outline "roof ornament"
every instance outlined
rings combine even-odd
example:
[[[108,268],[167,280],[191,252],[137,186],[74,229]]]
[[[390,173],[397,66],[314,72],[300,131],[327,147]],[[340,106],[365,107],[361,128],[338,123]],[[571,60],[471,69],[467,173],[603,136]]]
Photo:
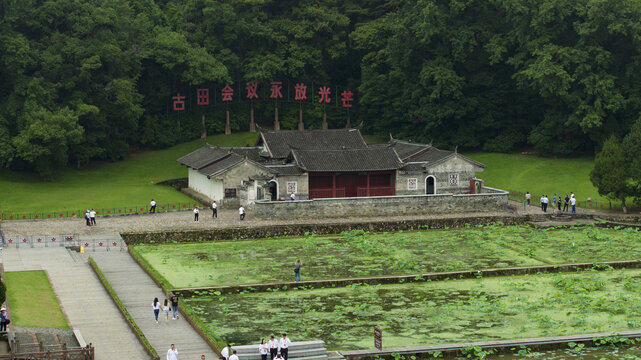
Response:
[[[394,139],[391,132],[389,132],[389,135],[390,141],[393,141]]]
[[[262,128],[259,124],[255,124],[257,130],[259,130],[259,132],[263,132],[266,130]]]
[[[433,138],[432,138],[429,143],[429,144],[427,145],[432,146],[433,142]]]
[[[454,150],[454,153],[457,154],[458,145],[457,145]]]

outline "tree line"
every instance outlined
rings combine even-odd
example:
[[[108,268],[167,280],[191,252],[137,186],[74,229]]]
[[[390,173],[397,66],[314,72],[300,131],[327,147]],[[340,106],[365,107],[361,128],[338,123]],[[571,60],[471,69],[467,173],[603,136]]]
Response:
[[[63,166],[79,166],[91,160],[120,160],[134,150],[161,148],[198,137],[203,131],[202,114],[195,112],[176,115],[167,111],[167,101],[177,88],[214,82],[269,81],[283,79],[330,83],[355,90],[356,98],[351,114],[353,124],[362,122],[365,131],[432,143],[440,147],[505,152],[531,147],[540,154],[596,153],[610,135],[622,140],[639,120],[641,103],[641,0],[185,0],[84,0],[6,0],[0,4],[0,168],[37,171],[43,178],[50,178]],[[205,127],[210,134],[224,131],[224,110],[216,108],[208,111]],[[232,129],[247,130],[248,111],[240,105],[232,105]],[[273,120],[273,103],[256,104],[257,123],[268,127]],[[281,127],[295,129],[298,105],[281,108]],[[345,126],[344,113],[327,113],[330,127]],[[318,106],[304,105],[305,118],[320,119],[322,113]],[[320,121],[307,121],[306,126],[319,127]]]

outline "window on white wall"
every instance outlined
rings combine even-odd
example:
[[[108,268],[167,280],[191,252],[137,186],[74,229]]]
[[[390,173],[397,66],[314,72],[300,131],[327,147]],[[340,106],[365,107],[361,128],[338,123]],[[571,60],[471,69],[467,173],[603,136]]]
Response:
[[[288,194],[297,193],[297,182],[287,182],[286,184],[287,188],[287,192]]]
[[[449,174],[449,185],[452,186],[458,186],[459,184],[459,174],[455,173],[457,174]]]
[[[417,190],[417,178],[409,178],[407,181],[407,186],[408,190]]]

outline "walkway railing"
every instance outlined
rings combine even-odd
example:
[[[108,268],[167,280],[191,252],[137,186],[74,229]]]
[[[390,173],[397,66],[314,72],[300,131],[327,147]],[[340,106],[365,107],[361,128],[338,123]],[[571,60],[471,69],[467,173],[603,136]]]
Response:
[[[14,343],[12,349],[12,353],[0,355],[0,360],[8,359],[13,360],[23,359],[36,360],[50,360],[54,359],[77,360],[95,360],[95,354],[93,346],[90,344],[85,347],[68,349],[59,349],[42,351],[26,352],[19,352],[19,344]],[[17,346],[18,352],[13,352]]]
[[[45,211],[9,213],[6,212],[1,214],[1,220],[34,220],[49,219],[72,218],[84,219],[85,209],[78,210],[52,211]],[[150,212],[150,205],[142,205],[136,206],[128,206],[113,208],[94,208],[97,216],[112,216],[127,215],[146,214]],[[179,203],[157,204],[155,212],[160,213],[173,211],[188,210],[196,206],[208,207],[208,203],[189,202],[191,203]]]
[[[102,250],[109,251],[116,250],[121,251],[126,250],[127,244],[122,240],[110,240],[87,238],[82,238],[77,234],[69,234],[65,235],[38,235],[22,236],[18,235],[6,236],[5,246],[9,247],[14,246],[17,248],[24,247],[32,248],[41,247],[84,247],[84,251],[91,251]]]

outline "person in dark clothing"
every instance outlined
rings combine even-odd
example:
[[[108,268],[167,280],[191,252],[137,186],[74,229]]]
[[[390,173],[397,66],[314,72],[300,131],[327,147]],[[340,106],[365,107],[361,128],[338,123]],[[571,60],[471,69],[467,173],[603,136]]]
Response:
[[[564,200],[564,202],[563,211],[566,212],[568,211],[569,203],[570,199],[568,195],[566,193],[566,196]]]

